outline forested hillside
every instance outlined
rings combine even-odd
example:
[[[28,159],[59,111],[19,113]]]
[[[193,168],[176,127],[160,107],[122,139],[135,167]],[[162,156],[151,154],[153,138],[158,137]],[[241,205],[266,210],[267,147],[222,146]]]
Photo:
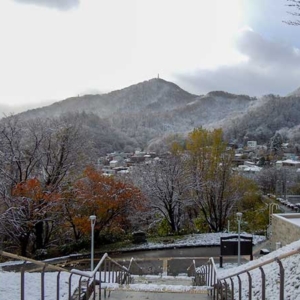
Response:
[[[123,89],[104,94],[73,97],[41,108],[26,111],[17,116],[21,119],[27,120],[38,118],[55,118],[67,113],[72,114],[84,113],[86,126],[99,153],[116,150],[132,150],[137,147],[144,149],[153,144],[165,139],[168,135],[180,134],[185,135],[192,130],[199,127],[210,128],[222,128],[227,140],[241,144],[248,140],[256,140],[260,143],[266,143],[279,130],[285,140],[300,142],[300,134],[298,134],[300,98],[297,94],[297,90],[286,97],[281,97],[273,95],[267,95],[260,98],[232,94],[222,91],[213,91],[205,95],[194,95],[185,91],[173,83],[157,78],[133,85]]]
[[[190,94],[174,84],[161,79],[156,78],[123,89],[105,94],[69,98],[51,105],[21,113],[18,117],[25,120],[37,118],[54,118],[67,113],[75,114],[84,112],[87,123],[95,143],[102,153],[112,149],[119,150],[123,148],[132,149],[136,147],[146,148],[153,139],[158,140],[172,134],[185,134],[195,128],[202,126],[208,128],[218,127],[221,121],[223,122],[247,111],[257,100],[244,95],[235,95],[219,91],[200,96]]]
[[[249,140],[256,140],[260,143],[266,143],[278,130],[286,141],[287,140],[298,143],[300,142],[300,136],[298,132],[300,121],[300,97],[291,96],[287,97],[282,97],[271,95],[266,95],[256,102],[254,106],[250,107],[245,113],[230,120],[226,120],[223,124],[224,130],[228,139],[237,140],[241,142],[246,139]]]

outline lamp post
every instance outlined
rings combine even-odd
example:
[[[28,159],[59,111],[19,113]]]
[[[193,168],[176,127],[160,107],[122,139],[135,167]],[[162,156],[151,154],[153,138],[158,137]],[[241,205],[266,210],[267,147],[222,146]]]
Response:
[[[238,223],[238,267],[240,264],[241,249],[240,238],[240,225],[242,217],[242,213],[241,212],[237,212],[236,214]]]
[[[284,194],[285,195],[284,198],[286,202],[288,199],[287,190],[289,182],[290,181],[288,181],[285,179]]]
[[[275,208],[275,209],[279,209],[279,205],[275,203],[270,203],[269,206],[269,226],[272,225],[272,216],[274,212],[274,206]]]
[[[94,269],[94,229],[96,221],[96,217],[95,215],[92,215],[88,218],[90,218],[91,224],[91,271],[95,270]]]

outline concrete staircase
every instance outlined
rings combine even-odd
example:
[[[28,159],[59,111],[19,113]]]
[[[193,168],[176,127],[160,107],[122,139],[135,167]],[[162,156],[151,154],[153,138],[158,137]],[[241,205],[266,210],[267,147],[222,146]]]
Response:
[[[208,296],[208,288],[201,286],[193,286],[193,278],[185,276],[159,276],[147,275],[145,276],[133,276],[131,284],[125,285],[107,284],[106,289],[102,291],[101,299],[120,300],[126,299],[137,300],[141,300],[145,299],[150,300],[185,300],[196,299],[200,300],[213,299]]]

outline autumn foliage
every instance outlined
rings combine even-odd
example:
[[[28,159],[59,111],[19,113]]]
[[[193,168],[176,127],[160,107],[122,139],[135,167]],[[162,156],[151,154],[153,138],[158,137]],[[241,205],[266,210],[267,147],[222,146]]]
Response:
[[[73,191],[73,201],[64,200],[66,206],[69,212],[68,222],[73,228],[74,232],[78,233],[78,237],[89,232],[91,227],[89,220],[89,215],[96,215],[96,220],[95,233],[99,235],[104,232],[116,232],[125,231],[130,228],[130,216],[143,208],[143,198],[139,190],[133,186],[120,181],[112,177],[104,175],[89,166],[84,172],[83,177],[74,184]]]
[[[1,227],[6,237],[18,247],[21,254],[26,256],[28,249],[31,252],[45,247],[49,243],[52,236],[57,227],[56,224],[58,217],[59,210],[57,194],[48,192],[42,185],[38,179],[33,178],[19,183],[12,189],[12,193],[10,197],[6,197],[4,202],[9,208],[1,215],[0,220]]]

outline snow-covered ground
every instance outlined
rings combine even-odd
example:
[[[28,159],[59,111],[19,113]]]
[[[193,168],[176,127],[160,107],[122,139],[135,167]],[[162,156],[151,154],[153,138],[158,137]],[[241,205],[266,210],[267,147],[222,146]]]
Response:
[[[224,268],[218,270],[218,276],[222,278],[246,269],[263,262],[278,257],[282,254],[287,253],[293,250],[298,250],[299,253],[281,260],[285,270],[285,290],[284,299],[289,300],[300,300],[300,240],[270,253],[255,260],[239,266],[231,264],[224,264]],[[20,274],[18,273],[1,271],[2,264],[0,264],[0,299],[20,299]],[[279,299],[279,266],[276,261],[263,267],[266,277],[266,299],[270,300]],[[186,245],[190,246],[209,245],[219,245],[220,234],[207,234],[203,235],[192,235],[176,241],[172,244],[174,247]],[[37,300],[41,299],[40,282],[42,276],[38,273],[26,273],[25,279],[26,281],[26,300]],[[49,300],[56,299],[56,288],[57,272],[45,273],[46,288],[45,293],[45,299]],[[259,269],[250,271],[252,278],[253,295],[252,300],[261,300],[261,273]],[[62,272],[60,290],[61,299],[67,299],[68,295],[68,286],[69,274]],[[248,275],[241,275],[242,285],[242,299],[248,299]],[[146,248],[151,249],[157,247],[171,246],[169,245],[149,243]],[[79,279],[74,277],[72,281],[72,291],[76,288]],[[254,236],[254,242],[257,243],[265,239],[262,237]],[[236,277],[234,280],[234,285],[236,288],[238,284]],[[144,290],[147,288],[141,284],[140,288]],[[236,290],[235,299],[239,298]],[[139,285],[134,288],[139,289]],[[178,285],[176,289],[181,289]],[[183,285],[182,289],[187,289]]]
[[[10,272],[0,272],[0,300],[11,299],[20,299],[20,284],[21,280],[20,273]],[[41,273],[26,273],[25,278],[25,300],[37,300],[41,299],[41,291],[40,287],[41,283]],[[49,300],[56,299],[56,290],[57,272],[50,272],[45,274],[45,299]],[[69,299],[68,296],[68,291],[69,285],[68,283],[70,274],[66,272],[62,272],[60,275],[61,278],[59,292],[60,290],[60,299],[65,300]],[[78,280],[79,276],[75,277],[72,281],[72,291],[74,291],[78,285]]]
[[[187,235],[179,239],[177,239],[171,242],[163,243],[164,242],[156,243],[150,242],[130,247],[123,248],[122,250],[135,250],[150,249],[167,248],[182,247],[205,246],[220,246],[220,238],[229,236],[236,235],[236,233],[208,233],[206,234],[195,234]],[[255,245],[262,242],[266,239],[264,236],[258,235],[250,235],[245,233],[241,233],[241,235],[246,236],[253,237],[253,244]],[[169,240],[172,238],[170,236]]]
[[[255,260],[239,266],[227,264],[224,264],[224,268],[218,270],[218,278],[224,278],[233,274],[247,269],[271,259],[274,259],[293,250],[298,250],[299,253],[281,260],[284,268],[284,278],[285,282],[284,297],[285,300],[300,300],[300,241],[297,241],[270,253]],[[279,299],[279,265],[276,261],[262,267],[265,273],[266,281],[266,299],[269,300]],[[262,299],[261,290],[262,279],[260,269],[255,269],[250,272],[252,279],[252,300],[258,300]],[[244,274],[240,276],[242,283],[242,299],[248,299],[248,275]],[[237,277],[233,277],[235,287],[238,287],[238,282]],[[235,288],[235,299],[238,299],[238,292]],[[230,281],[228,278],[227,281],[230,287]]]

